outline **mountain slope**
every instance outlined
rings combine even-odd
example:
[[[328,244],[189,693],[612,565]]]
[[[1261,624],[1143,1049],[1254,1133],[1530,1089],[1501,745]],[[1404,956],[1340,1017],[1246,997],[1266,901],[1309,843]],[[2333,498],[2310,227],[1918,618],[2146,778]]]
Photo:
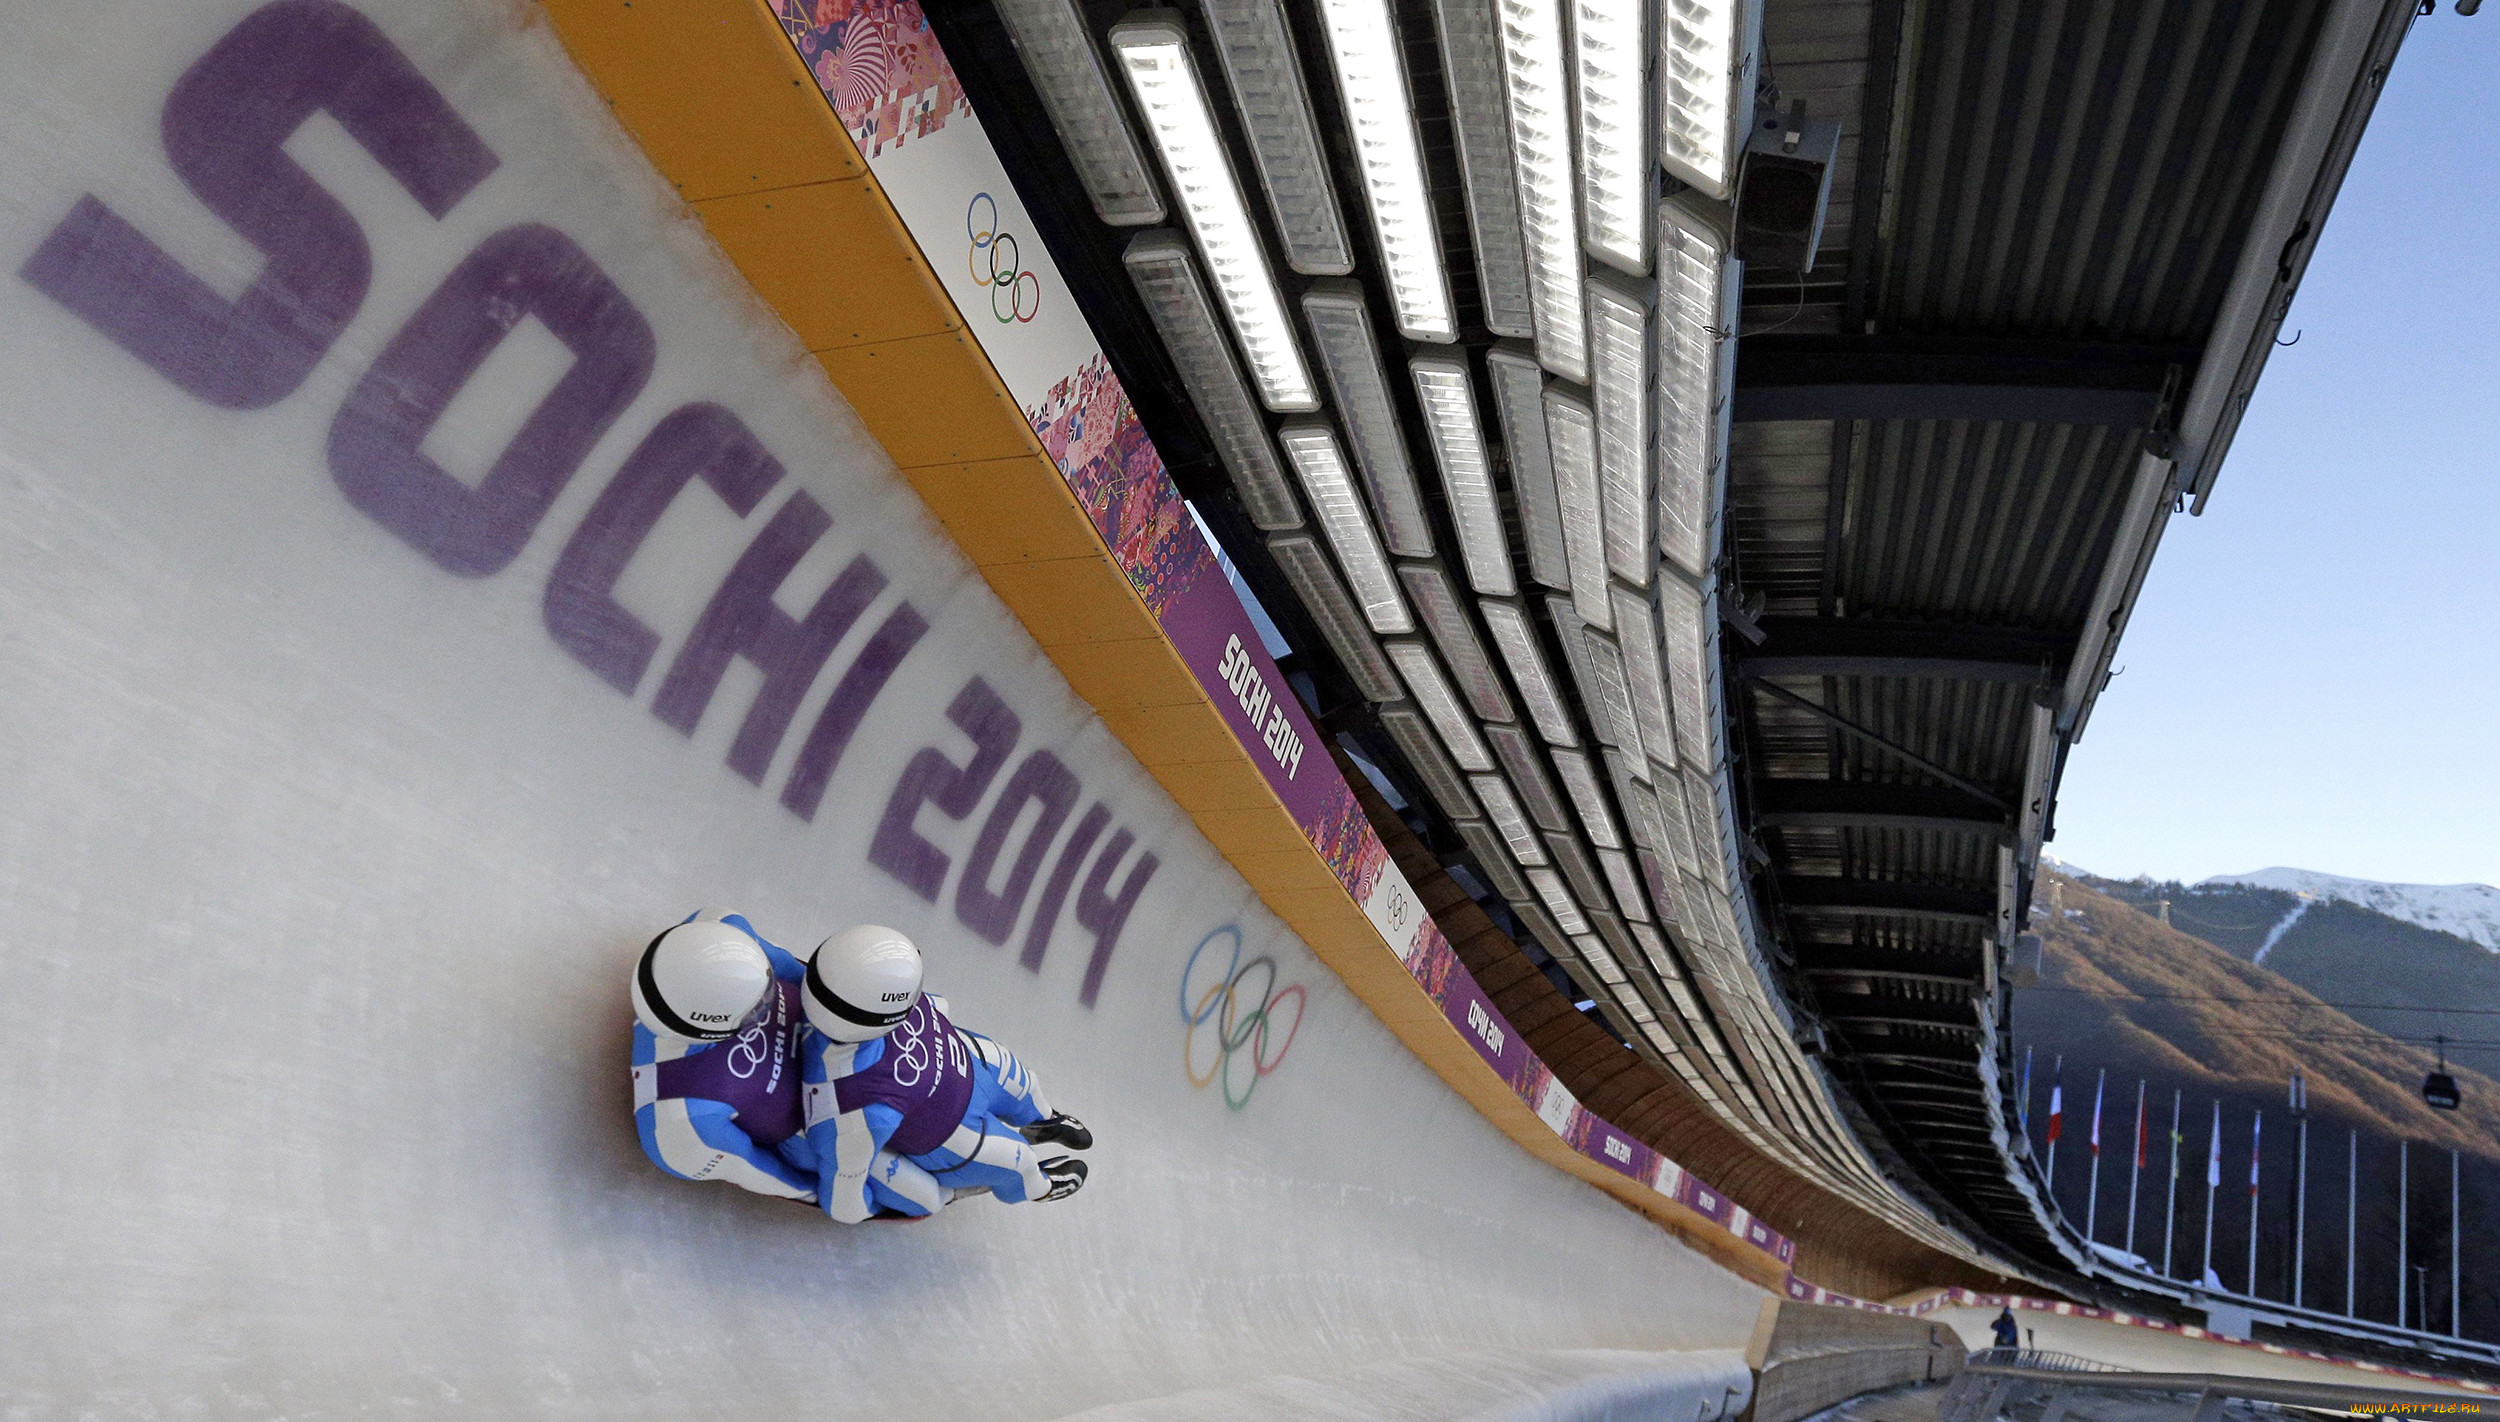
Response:
[[[2220,876],[2202,882],[2206,885],[2241,886],[2307,895],[2313,898],[2349,903],[2439,933],[2453,935],[2500,954],[2500,888],[2479,884],[2435,885],[2396,884],[2347,878],[2308,870],[2276,867],[2241,875]]]
[[[2081,1228],[2092,1210],[2089,1132],[2096,1072],[2108,1072],[2096,1239],[2126,1244],[2137,1080],[2147,1083],[2147,1159],[2134,1216],[2135,1251],[2161,1266],[2165,1226],[2171,1227],[2173,1272],[2196,1275],[2203,1261],[2206,1157],[2216,1102],[2223,1121],[2221,1187],[2215,1194],[2213,1264],[2226,1286],[2247,1288],[2251,1117],[2264,1112],[2257,1289],[2268,1298],[2288,1298],[2297,1135],[2286,1112],[2285,1081],[2296,1063],[2309,1081],[2309,1206],[2304,1297],[2340,1307],[2348,1151],[2358,1163],[2359,1310],[2385,1319],[2394,1313],[2398,1138],[2409,1140],[2407,1233],[2414,1259],[2447,1259],[2447,1150],[2460,1150],[2467,1253],[2500,1223],[2500,1081],[2461,1070],[2465,1110],[2434,1113],[2418,1095],[2431,1053],[2395,1042],[2269,968],[2296,949],[2297,923],[2260,966],[2062,875],[2044,886],[2033,927],[2045,940],[2041,986],[2016,992],[2011,1026],[2018,1046],[2033,1049],[2029,1128],[2035,1150],[2045,1156],[2052,1064],[2064,1057],[2065,1115],[2055,1186],[2067,1216]],[[2468,1273],[2467,1330],[2500,1330],[2500,1292]],[[2172,1092],[2180,1093],[2182,1134],[2175,1216],[2167,1198]],[[2434,1315],[2446,1316],[2445,1268],[2431,1284]],[[2316,905],[2305,918],[2351,907]]]

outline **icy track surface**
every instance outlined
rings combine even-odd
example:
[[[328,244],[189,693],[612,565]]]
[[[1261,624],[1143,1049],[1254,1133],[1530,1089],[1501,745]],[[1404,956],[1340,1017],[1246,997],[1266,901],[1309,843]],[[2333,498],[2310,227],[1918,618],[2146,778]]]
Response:
[[[1760,1296],[1603,1196],[1523,1155],[1417,1064],[1264,908],[1066,686],[938,529],[785,330],[756,305],[522,3],[297,4],[247,44],[243,3],[9,4],[0,78],[0,1027],[13,1047],[0,1112],[0,1416],[692,1416],[1048,1417],[1223,1389],[1285,1397],[1297,1378],[1430,1377],[1437,1357],[1481,1381],[1554,1373],[1541,1358],[1742,1347]],[[1091,1186],[1058,1206],[964,1205],[925,1225],[840,1228],[791,1205],[658,1174],[630,1126],[626,967],[655,929],[704,903],[737,908],[792,947],[863,919],[914,933],[962,1021],[1006,1039],[1099,1135]],[[1267,1001],[1277,1030],[1232,1052],[1180,1010],[1231,981],[1241,1021]],[[833,640],[739,641],[769,595],[788,618],[848,606]],[[294,296],[271,300],[269,244],[283,252]],[[1723,1352],[1658,1364],[1728,1374]]]

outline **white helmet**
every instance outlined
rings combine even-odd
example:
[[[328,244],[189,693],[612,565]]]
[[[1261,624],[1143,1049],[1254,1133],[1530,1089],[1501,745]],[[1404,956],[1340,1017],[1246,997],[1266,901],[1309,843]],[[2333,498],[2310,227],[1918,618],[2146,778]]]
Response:
[[[722,922],[699,920],[674,926],[654,938],[642,954],[633,977],[632,1000],[639,1021],[655,1034],[699,1041],[720,1041],[733,1037],[766,995],[773,979],[769,958],[752,937]]]
[[[894,929],[862,924],[824,939],[810,959],[803,1007],[812,1026],[835,1042],[858,1043],[881,1037],[892,1030],[922,997],[922,956],[911,940]]]

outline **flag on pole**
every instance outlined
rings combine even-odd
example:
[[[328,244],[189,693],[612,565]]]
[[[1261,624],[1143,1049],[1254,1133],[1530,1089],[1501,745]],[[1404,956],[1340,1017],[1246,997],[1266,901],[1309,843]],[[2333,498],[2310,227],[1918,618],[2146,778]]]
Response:
[[[2053,1080],[2049,1121],[2046,1140],[2051,1146],[2058,1142],[2062,1133],[2062,1057],[2057,1066]]]
[[[2262,1112],[2254,1114],[2252,1125],[2252,1143],[2251,1166],[2249,1181],[2249,1191],[2253,1199],[2259,1194],[2259,1169],[2262,1120]]]
[[[2214,1114],[2208,1168],[2206,1177],[2209,1190],[2218,1187],[2221,1174],[2220,1117],[2218,1099],[2214,1104]]]
[[[2140,1171],[2145,1165],[2147,1138],[2145,1111],[2146,1083],[2140,1079],[2138,1107],[2136,1115],[2135,1150],[2134,1168]]]
[[[2105,1083],[2105,1071],[2102,1077],[2096,1084],[2095,1099],[2090,1130],[2090,1153],[2097,1159],[2100,1153],[2103,1087]]]

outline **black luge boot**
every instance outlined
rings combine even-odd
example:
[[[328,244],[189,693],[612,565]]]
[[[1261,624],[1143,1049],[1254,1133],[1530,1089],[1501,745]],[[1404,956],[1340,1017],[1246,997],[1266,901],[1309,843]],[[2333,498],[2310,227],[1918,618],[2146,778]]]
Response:
[[[1083,1123],[1063,1112],[1056,1112],[1042,1120],[1017,1128],[1028,1142],[1037,1146],[1055,1145],[1077,1150],[1089,1149],[1093,1142],[1092,1133]]]
[[[1048,1192],[1040,1198],[1044,1201],[1060,1200],[1076,1193],[1085,1183],[1089,1172],[1086,1162],[1072,1157],[1061,1156],[1042,1160],[1039,1166],[1052,1183]]]

